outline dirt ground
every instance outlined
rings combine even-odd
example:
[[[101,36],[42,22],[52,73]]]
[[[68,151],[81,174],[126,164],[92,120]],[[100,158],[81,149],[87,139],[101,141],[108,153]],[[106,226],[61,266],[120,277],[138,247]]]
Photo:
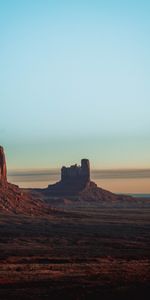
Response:
[[[150,208],[138,206],[136,207],[101,207],[95,204],[89,205],[78,205],[74,206],[68,206],[55,211],[51,211],[49,216],[36,217],[32,216],[1,214],[0,217],[0,300],[22,300],[67,299],[71,300],[94,299],[150,299]]]

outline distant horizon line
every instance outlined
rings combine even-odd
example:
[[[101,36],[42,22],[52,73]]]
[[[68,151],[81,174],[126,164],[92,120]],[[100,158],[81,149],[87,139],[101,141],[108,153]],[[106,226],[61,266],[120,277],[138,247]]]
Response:
[[[150,178],[150,168],[148,169],[137,169],[133,168],[135,169],[91,169],[91,176],[92,180],[101,179],[122,179],[143,178]],[[54,168],[50,169],[21,169],[8,171],[8,176],[11,177],[25,177],[34,176],[38,177],[43,176],[51,176],[51,177],[55,176],[59,177],[61,174],[61,169],[57,168]]]
[[[100,172],[98,171],[150,171],[150,167],[146,168],[142,167],[132,167],[128,168],[130,167],[124,168],[126,167],[113,168],[109,168],[105,167],[107,168],[91,168],[90,167],[91,171],[97,172],[96,171]],[[39,171],[46,171],[57,170],[61,170],[62,166],[60,167],[44,168],[45,167],[41,168],[7,168],[7,172],[9,173],[13,172],[34,171],[38,172]]]
[[[105,189],[111,191],[115,193],[131,193],[150,194],[150,169],[124,169],[91,169],[91,181],[94,181],[98,186],[102,186]],[[47,169],[29,169],[25,168],[27,169],[22,169],[14,171],[8,171],[8,181],[9,181],[22,187],[23,188],[44,188],[51,184],[55,183],[59,181],[61,177],[61,173],[60,168]]]

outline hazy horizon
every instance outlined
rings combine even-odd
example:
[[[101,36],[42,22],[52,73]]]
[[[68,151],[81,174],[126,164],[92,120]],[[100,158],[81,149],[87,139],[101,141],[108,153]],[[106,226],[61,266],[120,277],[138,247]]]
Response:
[[[105,189],[118,193],[131,193],[150,194],[150,169],[134,169],[106,170],[95,170],[91,169],[91,180],[97,183],[97,185]],[[14,183],[19,185],[20,187],[29,188],[41,188],[46,187],[50,184],[52,184],[60,180],[60,169],[37,169],[31,170],[31,169],[8,171],[8,180]]]

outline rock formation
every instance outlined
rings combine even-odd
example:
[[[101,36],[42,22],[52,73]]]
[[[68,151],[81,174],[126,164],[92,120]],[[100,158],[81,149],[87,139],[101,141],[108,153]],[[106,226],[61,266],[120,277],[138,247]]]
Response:
[[[81,166],[77,166],[77,164],[73,165],[69,167],[62,167],[61,172],[61,181],[65,183],[66,182],[70,183],[74,183],[75,181],[79,181],[86,184],[87,183],[90,181],[90,167],[89,160],[87,159],[82,159],[81,162]]]
[[[27,192],[25,192],[16,185],[7,182],[7,178],[6,163],[4,151],[3,147],[0,146],[0,212],[2,213],[6,212],[10,214],[15,213],[30,215],[42,215],[49,214],[50,210],[50,207],[49,207],[42,201]]]
[[[82,159],[81,162],[81,166],[77,166],[77,164],[73,165],[69,167],[62,167],[61,172],[61,180],[55,184],[51,185],[50,184],[46,190],[45,188],[45,194],[52,196],[74,196],[79,195],[80,192],[92,186],[96,187],[98,186],[94,183],[90,181],[90,164],[88,159]]]
[[[76,201],[93,202],[97,201],[101,203],[115,203],[119,202],[123,200],[123,202],[132,200],[132,197],[123,195],[117,195],[101,188],[97,186],[94,182],[90,180],[90,164],[88,159],[81,159],[81,166],[73,165],[69,167],[62,167],[61,172],[61,180],[53,185],[49,185],[48,188],[42,190],[42,191],[49,201],[55,201],[56,203],[61,201],[61,199],[65,199],[65,201],[71,200],[72,201]]]
[[[61,172],[61,180],[53,185],[49,185],[47,189],[31,189],[26,191],[13,184],[7,182],[7,178],[6,163],[3,147],[0,147],[0,212],[4,213],[10,213],[30,215],[43,215],[47,214],[52,213],[51,207],[49,205],[51,200],[57,202],[56,199],[60,198],[60,201],[64,199],[66,204],[69,201],[81,201],[92,202],[96,201],[105,202],[113,202],[125,200],[131,200],[131,197],[120,195],[116,195],[110,192],[98,187],[95,183],[90,180],[90,164],[88,159],[81,159],[81,166],[74,165],[70,167],[62,167]],[[40,200],[39,198],[44,199]]]
[[[2,146],[0,146],[0,183],[8,182],[7,181],[7,173],[6,162],[5,157],[4,150]]]

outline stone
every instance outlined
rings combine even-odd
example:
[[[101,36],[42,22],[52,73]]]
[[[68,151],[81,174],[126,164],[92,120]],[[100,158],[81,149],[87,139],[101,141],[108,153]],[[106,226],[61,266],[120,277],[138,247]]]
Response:
[[[7,212],[8,213],[21,214],[19,213],[26,215],[45,215],[49,214],[51,208],[45,204],[42,200],[38,199],[27,192],[25,192],[16,185],[12,184],[7,181],[7,176],[6,161],[3,147],[1,145],[0,148],[0,212],[3,213]]]
[[[81,166],[77,166],[77,164],[73,165],[69,167],[62,167],[61,172],[61,181],[64,182],[72,182],[79,181],[83,183],[86,183],[90,181],[90,164],[88,159],[82,159],[81,162]]]
[[[77,195],[80,191],[84,190],[86,187],[90,185],[90,164],[88,159],[82,159],[81,162],[81,167],[76,164],[69,167],[64,167],[64,165],[61,169],[61,180],[53,185],[49,185],[45,192],[47,194],[55,196],[73,195]]]
[[[7,174],[6,161],[3,147],[1,145],[0,148],[0,182],[2,182],[0,183],[7,182]]]

